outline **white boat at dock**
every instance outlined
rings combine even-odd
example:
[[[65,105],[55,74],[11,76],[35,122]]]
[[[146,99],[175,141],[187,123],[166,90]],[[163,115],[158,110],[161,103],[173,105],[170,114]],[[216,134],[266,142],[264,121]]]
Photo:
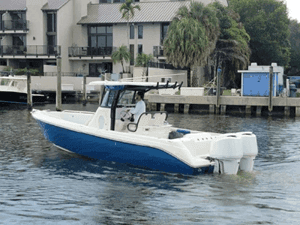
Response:
[[[27,103],[27,77],[25,76],[7,76],[3,77],[0,77],[0,102],[5,103],[28,104]],[[33,93],[31,96],[32,97],[32,101],[33,103],[44,102],[46,97],[42,94]]]
[[[89,84],[105,86],[105,93],[102,98],[102,102],[96,112],[73,111],[67,110],[61,112],[45,110],[32,109],[32,114],[42,129],[45,137],[56,146],[61,149],[93,158],[129,164],[150,169],[176,173],[189,174],[217,173],[228,174],[236,174],[240,170],[249,172],[253,170],[254,160],[258,152],[256,136],[251,132],[243,132],[222,134],[183,129],[174,127],[167,122],[167,112],[146,112],[141,115],[136,123],[126,120],[128,108],[134,107],[135,101],[135,95],[139,92],[145,93],[153,89],[174,88],[180,88],[182,85],[165,83],[96,81],[94,81]]]

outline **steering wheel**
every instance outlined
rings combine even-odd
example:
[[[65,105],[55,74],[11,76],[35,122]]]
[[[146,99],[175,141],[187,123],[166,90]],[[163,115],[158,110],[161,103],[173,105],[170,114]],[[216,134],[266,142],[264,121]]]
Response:
[[[126,108],[121,111],[120,112],[120,116],[122,121],[124,121],[130,119],[132,115],[130,112],[130,110],[129,112]]]

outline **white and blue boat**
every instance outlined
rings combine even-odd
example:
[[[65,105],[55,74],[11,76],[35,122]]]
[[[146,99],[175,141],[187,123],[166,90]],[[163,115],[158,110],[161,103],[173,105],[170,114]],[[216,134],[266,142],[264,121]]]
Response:
[[[225,134],[206,132],[176,128],[167,123],[167,112],[146,112],[141,115],[136,124],[125,119],[129,117],[126,109],[134,107],[135,94],[139,91],[145,93],[153,89],[170,88],[180,88],[182,85],[141,82],[126,82],[101,81],[89,83],[93,85],[105,85],[105,93],[102,98],[102,102],[95,112],[75,111],[65,110],[67,111],[32,110],[32,114],[42,129],[45,137],[56,146],[61,149],[89,157],[98,159],[118,162],[151,169],[175,173],[190,174],[214,173],[235,174],[240,170],[245,171],[252,171],[255,158],[258,152],[256,136],[251,132],[229,133]]]

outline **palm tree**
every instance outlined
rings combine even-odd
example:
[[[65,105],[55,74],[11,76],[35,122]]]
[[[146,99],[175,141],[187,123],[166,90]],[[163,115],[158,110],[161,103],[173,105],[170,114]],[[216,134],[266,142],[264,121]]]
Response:
[[[146,82],[148,82],[148,72],[149,62],[153,59],[153,55],[152,54],[146,55],[148,54],[141,53],[140,55],[139,53],[136,59],[136,66],[141,66],[146,68],[146,71],[143,71],[143,76],[146,72]]]
[[[114,64],[118,62],[120,62],[122,66],[122,70],[124,74],[125,73],[123,61],[128,62],[130,59],[130,54],[126,46],[124,45],[123,45],[119,47],[117,51],[113,52],[111,57],[113,61]]]
[[[202,3],[196,2],[192,2],[189,10],[186,6],[181,7],[172,21],[168,29],[168,33],[163,45],[164,47],[164,54],[168,61],[176,67],[187,67],[187,78],[188,86],[190,86],[190,72],[192,66],[205,65],[211,53],[213,52],[219,33],[218,19],[216,17],[215,11],[209,7],[205,7]]]
[[[138,5],[132,5],[134,4],[134,0],[126,0],[126,2],[121,5],[119,10],[122,14],[122,18],[126,19],[127,21],[128,30],[127,31],[128,45],[128,49],[129,47],[129,20],[133,18],[135,13],[135,9],[139,10],[140,12],[140,6]]]
[[[215,9],[220,22],[221,33],[216,45],[214,52],[210,55],[215,65],[214,73],[216,77],[217,69],[218,67],[222,68],[222,73],[228,76],[223,78],[224,81],[231,82],[235,84],[235,72],[232,73],[232,71],[237,71],[238,69],[242,69],[246,68],[250,61],[249,61],[251,53],[249,46],[250,37],[242,25],[239,21],[239,15],[232,11],[228,8],[226,8],[219,3],[215,1],[212,5]]]

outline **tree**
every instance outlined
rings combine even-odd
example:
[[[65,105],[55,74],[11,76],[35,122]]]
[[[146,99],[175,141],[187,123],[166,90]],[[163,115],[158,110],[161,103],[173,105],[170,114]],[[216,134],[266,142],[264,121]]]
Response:
[[[287,74],[290,75],[296,75],[300,76],[300,25],[297,20],[291,20],[290,22],[289,29],[291,34],[290,38],[291,48],[291,58],[290,65],[287,71]]]
[[[202,3],[196,2],[191,2],[190,9],[185,6],[180,8],[169,26],[167,36],[163,43],[164,49],[164,54],[168,61],[176,67],[187,67],[187,78],[188,86],[190,86],[190,75],[191,67],[197,65],[205,65],[209,56],[213,51],[219,34],[219,27],[215,12],[210,7],[205,7]]]
[[[118,48],[118,50],[112,53],[111,57],[113,61],[114,64],[118,62],[120,62],[122,66],[122,70],[124,74],[125,73],[124,66],[124,61],[127,62],[130,60],[130,54],[126,46],[124,45],[122,45],[122,46]]]
[[[221,32],[214,51],[211,56],[215,66],[214,72],[215,76],[217,73],[217,68],[221,66],[223,78],[223,83],[225,83],[225,86],[232,86],[236,87],[236,78],[237,70],[246,68],[249,62],[251,51],[249,47],[250,36],[247,33],[243,26],[239,21],[239,15],[227,7],[225,7],[218,2],[216,2],[211,5],[216,10],[216,14],[219,20],[220,30]]]
[[[140,55],[139,53],[136,59],[136,66],[141,66],[147,68],[145,69],[147,70],[143,71],[143,76],[146,72],[146,83],[148,80],[148,72],[149,62],[153,59],[153,55],[152,54],[146,55],[148,54],[141,53]]]
[[[139,53],[136,59],[136,66],[138,66],[147,67],[149,63],[153,58],[153,55],[152,54],[146,55],[148,54],[141,53],[140,55]]]
[[[133,18],[135,13],[135,9],[139,10],[140,12],[140,6],[138,5],[134,5],[134,0],[126,0],[126,2],[121,5],[119,10],[122,14],[122,18],[126,19],[127,20],[127,24],[128,28],[127,31],[128,45],[128,49],[129,47],[129,20]]]
[[[280,65],[287,67],[290,60],[290,53],[289,30],[288,26],[289,22],[287,8],[283,1],[271,0],[229,0],[229,6],[240,15],[241,21],[251,38],[250,43],[250,47],[252,52],[250,60],[252,62],[256,62],[262,65],[269,65],[273,62],[276,62]]]

